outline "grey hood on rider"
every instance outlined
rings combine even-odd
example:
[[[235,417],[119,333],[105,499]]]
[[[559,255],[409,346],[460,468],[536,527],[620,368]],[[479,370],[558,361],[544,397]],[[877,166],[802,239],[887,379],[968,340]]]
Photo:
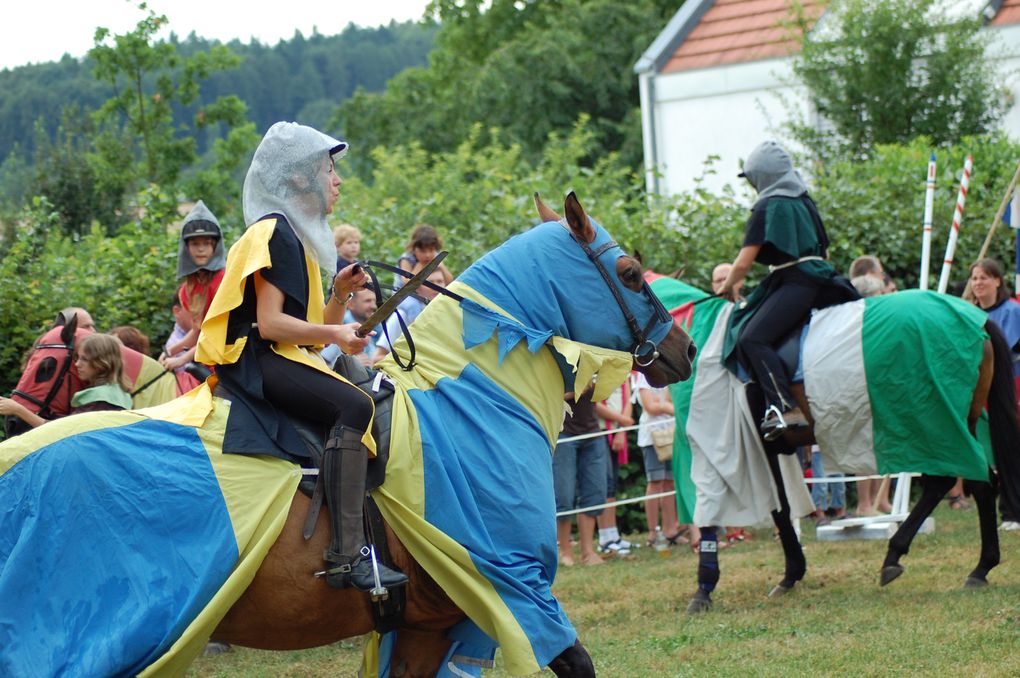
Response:
[[[777,196],[794,198],[803,195],[808,189],[800,175],[793,167],[791,156],[776,141],[767,141],[762,143],[753,150],[743,165],[743,170],[738,176],[745,177],[758,193],[756,206],[766,199]]]
[[[276,213],[284,215],[310,255],[322,269],[334,274],[336,263],[336,251],[333,235],[326,219],[327,198],[331,189],[329,171],[331,158],[338,159],[346,153],[348,145],[344,142],[306,126],[290,122],[277,122],[269,129],[256,150],[244,182],[243,193],[243,209],[246,226],[250,226],[270,214]]]

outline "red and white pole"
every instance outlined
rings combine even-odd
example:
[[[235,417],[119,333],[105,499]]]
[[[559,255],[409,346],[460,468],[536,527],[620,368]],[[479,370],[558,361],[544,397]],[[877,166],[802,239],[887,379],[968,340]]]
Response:
[[[936,156],[934,150],[930,155],[926,185],[923,224],[921,263],[919,282],[919,288],[926,291],[929,287],[929,276],[932,230],[933,204],[935,185],[936,163]]]
[[[965,162],[955,210],[951,227],[942,269],[939,281],[938,293],[946,293],[948,286],[949,278],[961,223],[973,164],[972,156],[968,155]]]

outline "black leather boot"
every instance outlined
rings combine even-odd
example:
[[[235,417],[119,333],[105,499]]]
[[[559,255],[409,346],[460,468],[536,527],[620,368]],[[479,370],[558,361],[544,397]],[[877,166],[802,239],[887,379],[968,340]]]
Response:
[[[323,558],[330,566],[326,571],[326,581],[332,588],[345,588],[352,586],[363,591],[370,591],[376,586],[369,549],[365,544],[363,509],[365,496],[368,449],[360,442],[364,433],[337,423],[330,431],[324,451],[321,471],[323,478],[326,501],[331,520],[331,543]],[[388,588],[405,585],[409,579],[405,574],[379,563],[378,567],[381,586]]]

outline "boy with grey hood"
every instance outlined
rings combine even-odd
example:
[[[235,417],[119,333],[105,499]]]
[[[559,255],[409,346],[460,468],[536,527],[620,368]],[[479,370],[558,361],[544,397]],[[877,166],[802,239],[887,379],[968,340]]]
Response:
[[[177,278],[182,281],[177,294],[184,311],[191,316],[191,327],[182,339],[173,345],[168,345],[166,354],[159,359],[167,370],[174,370],[194,361],[200,327],[223,278],[226,258],[221,229],[215,216],[200,199],[185,218],[179,240]]]

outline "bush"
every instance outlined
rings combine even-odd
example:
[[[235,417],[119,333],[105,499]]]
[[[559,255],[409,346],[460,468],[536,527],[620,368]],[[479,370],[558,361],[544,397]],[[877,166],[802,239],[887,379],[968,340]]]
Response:
[[[153,346],[160,346],[172,330],[173,320],[169,310],[169,300],[176,286],[177,234],[168,232],[166,225],[178,219],[176,213],[168,209],[166,197],[154,190],[142,195],[143,218],[127,223],[116,236],[110,236],[97,224],[77,241],[59,230],[59,215],[45,199],[37,198],[12,231],[6,252],[0,262],[0,334],[5,340],[0,346],[0,390],[8,394],[19,378],[22,356],[40,334],[50,327],[58,310],[70,306],[82,306],[92,314],[100,332],[121,324],[133,324],[149,336]]]
[[[925,189],[929,153],[935,150],[938,162],[934,205],[930,289],[936,288],[957,198],[965,156],[973,154],[974,164],[951,275],[951,283],[966,281],[968,267],[976,258],[1020,158],[1020,146],[1003,135],[968,137],[958,145],[933,147],[927,139],[919,138],[908,144],[878,145],[870,159],[857,162],[846,160],[831,162],[819,170],[813,182],[812,194],[817,203],[832,241],[830,256],[837,267],[845,272],[854,258],[862,254],[876,254],[901,288],[918,287]],[[1011,229],[999,226],[987,254],[1003,263],[1007,271],[1011,269],[1015,236]]]

